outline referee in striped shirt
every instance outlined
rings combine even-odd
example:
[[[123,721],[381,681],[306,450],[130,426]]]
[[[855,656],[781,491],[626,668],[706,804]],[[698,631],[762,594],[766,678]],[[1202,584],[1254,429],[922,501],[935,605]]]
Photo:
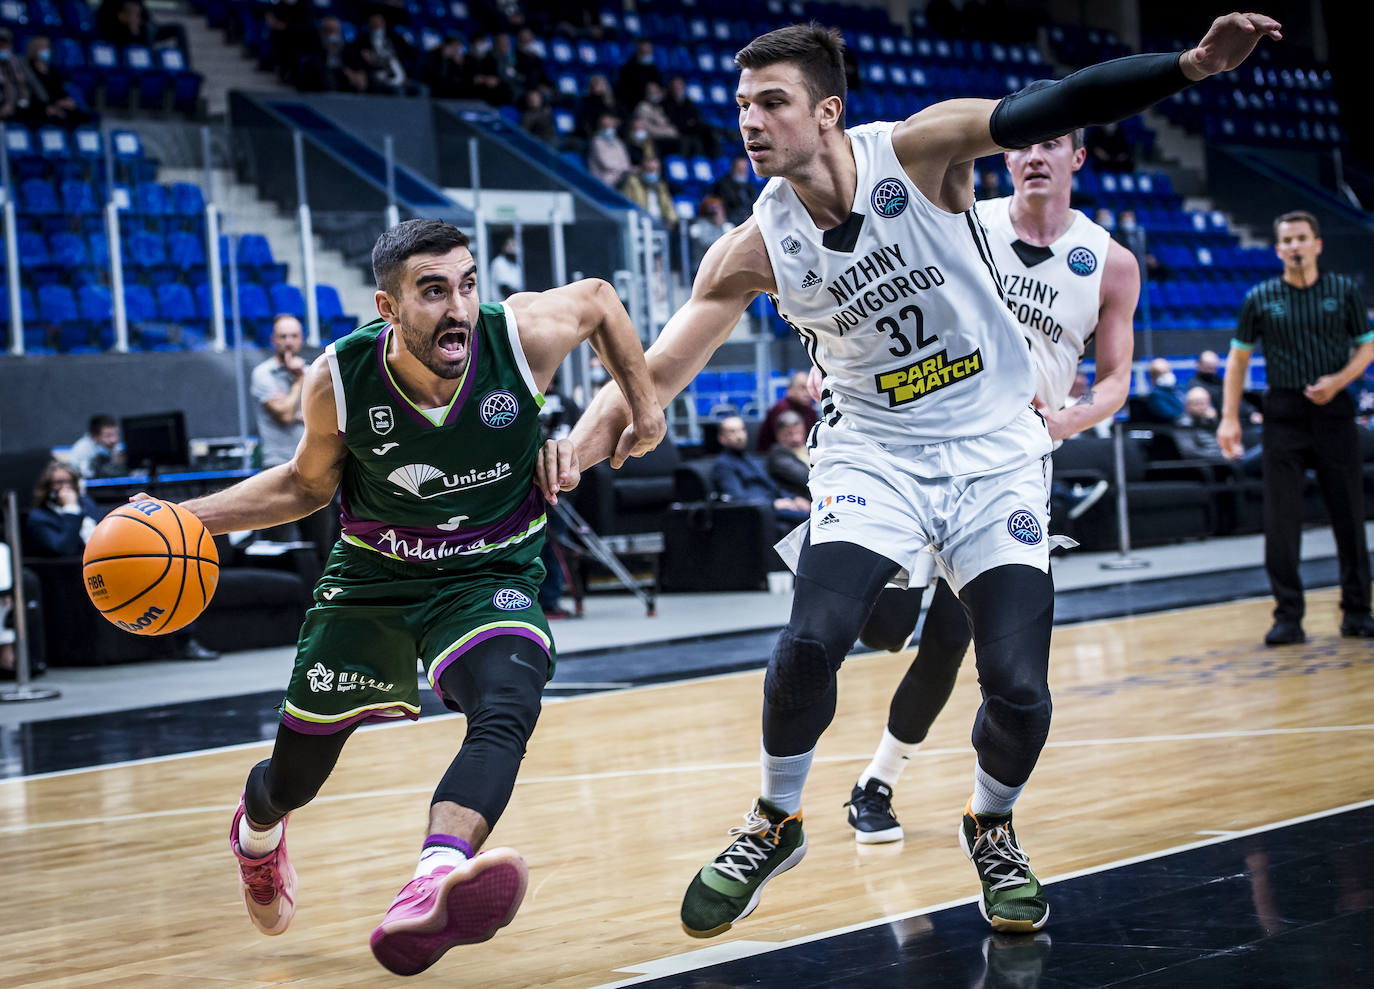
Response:
[[[1354,402],[1346,388],[1374,358],[1374,338],[1358,288],[1349,277],[1317,271],[1322,245],[1318,220],[1308,212],[1286,212],[1274,221],[1276,248],[1284,273],[1252,288],[1243,302],[1227,362],[1218,442],[1228,458],[1242,454],[1239,407],[1251,351],[1261,338],[1267,358],[1268,392],[1263,406],[1262,455],[1266,570],[1276,602],[1273,625],[1264,640],[1270,646],[1303,642],[1304,597],[1299,568],[1303,488],[1306,468],[1314,470],[1331,519],[1338,553],[1343,637],[1374,637],[1374,620],[1370,614],[1370,566],[1365,534],[1363,484]]]

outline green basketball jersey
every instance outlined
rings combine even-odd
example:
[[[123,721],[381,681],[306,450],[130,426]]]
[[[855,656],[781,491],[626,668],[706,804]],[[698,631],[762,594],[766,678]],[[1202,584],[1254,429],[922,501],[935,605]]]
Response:
[[[483,304],[471,338],[469,365],[450,404],[444,409],[423,411],[403,394],[384,360],[394,328],[379,318],[330,345],[326,352],[334,385],[339,432],[349,451],[342,474],[342,539],[400,561],[434,565],[445,570],[479,570],[498,564],[521,566],[538,558],[545,521],[543,498],[533,482],[534,465],[542,443],[537,413],[543,402],[520,345],[514,314],[504,303]]]

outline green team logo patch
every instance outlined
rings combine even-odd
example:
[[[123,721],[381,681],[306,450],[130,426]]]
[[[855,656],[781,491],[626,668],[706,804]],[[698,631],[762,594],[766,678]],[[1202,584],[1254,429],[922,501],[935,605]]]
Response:
[[[493,596],[492,603],[499,610],[508,612],[521,611],[532,607],[532,601],[529,597],[520,591],[512,588],[502,588]]]
[[[483,398],[479,409],[482,422],[492,428],[502,429],[515,421],[519,412],[519,403],[514,394],[505,390],[498,390],[489,393]]]

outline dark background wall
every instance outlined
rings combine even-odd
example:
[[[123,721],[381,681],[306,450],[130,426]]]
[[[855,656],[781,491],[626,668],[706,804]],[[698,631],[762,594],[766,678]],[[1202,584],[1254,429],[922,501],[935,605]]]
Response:
[[[105,412],[116,417],[181,409],[185,412],[189,437],[219,437],[240,435],[237,389],[233,353],[185,353],[118,354],[0,357],[0,454],[71,443],[83,433],[90,415]],[[271,353],[254,349],[242,351],[245,387],[249,369]],[[255,434],[250,403],[248,433]]]

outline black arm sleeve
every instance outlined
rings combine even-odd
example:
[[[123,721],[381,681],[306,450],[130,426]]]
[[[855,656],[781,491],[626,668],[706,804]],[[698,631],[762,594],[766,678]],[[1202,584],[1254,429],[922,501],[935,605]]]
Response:
[[[1080,127],[1110,123],[1130,116],[1193,84],[1180,68],[1181,53],[1131,55],[1090,66],[1054,82],[1038,81],[1002,99],[994,110],[990,122],[991,138],[1001,148],[1019,149],[1066,134]]]

